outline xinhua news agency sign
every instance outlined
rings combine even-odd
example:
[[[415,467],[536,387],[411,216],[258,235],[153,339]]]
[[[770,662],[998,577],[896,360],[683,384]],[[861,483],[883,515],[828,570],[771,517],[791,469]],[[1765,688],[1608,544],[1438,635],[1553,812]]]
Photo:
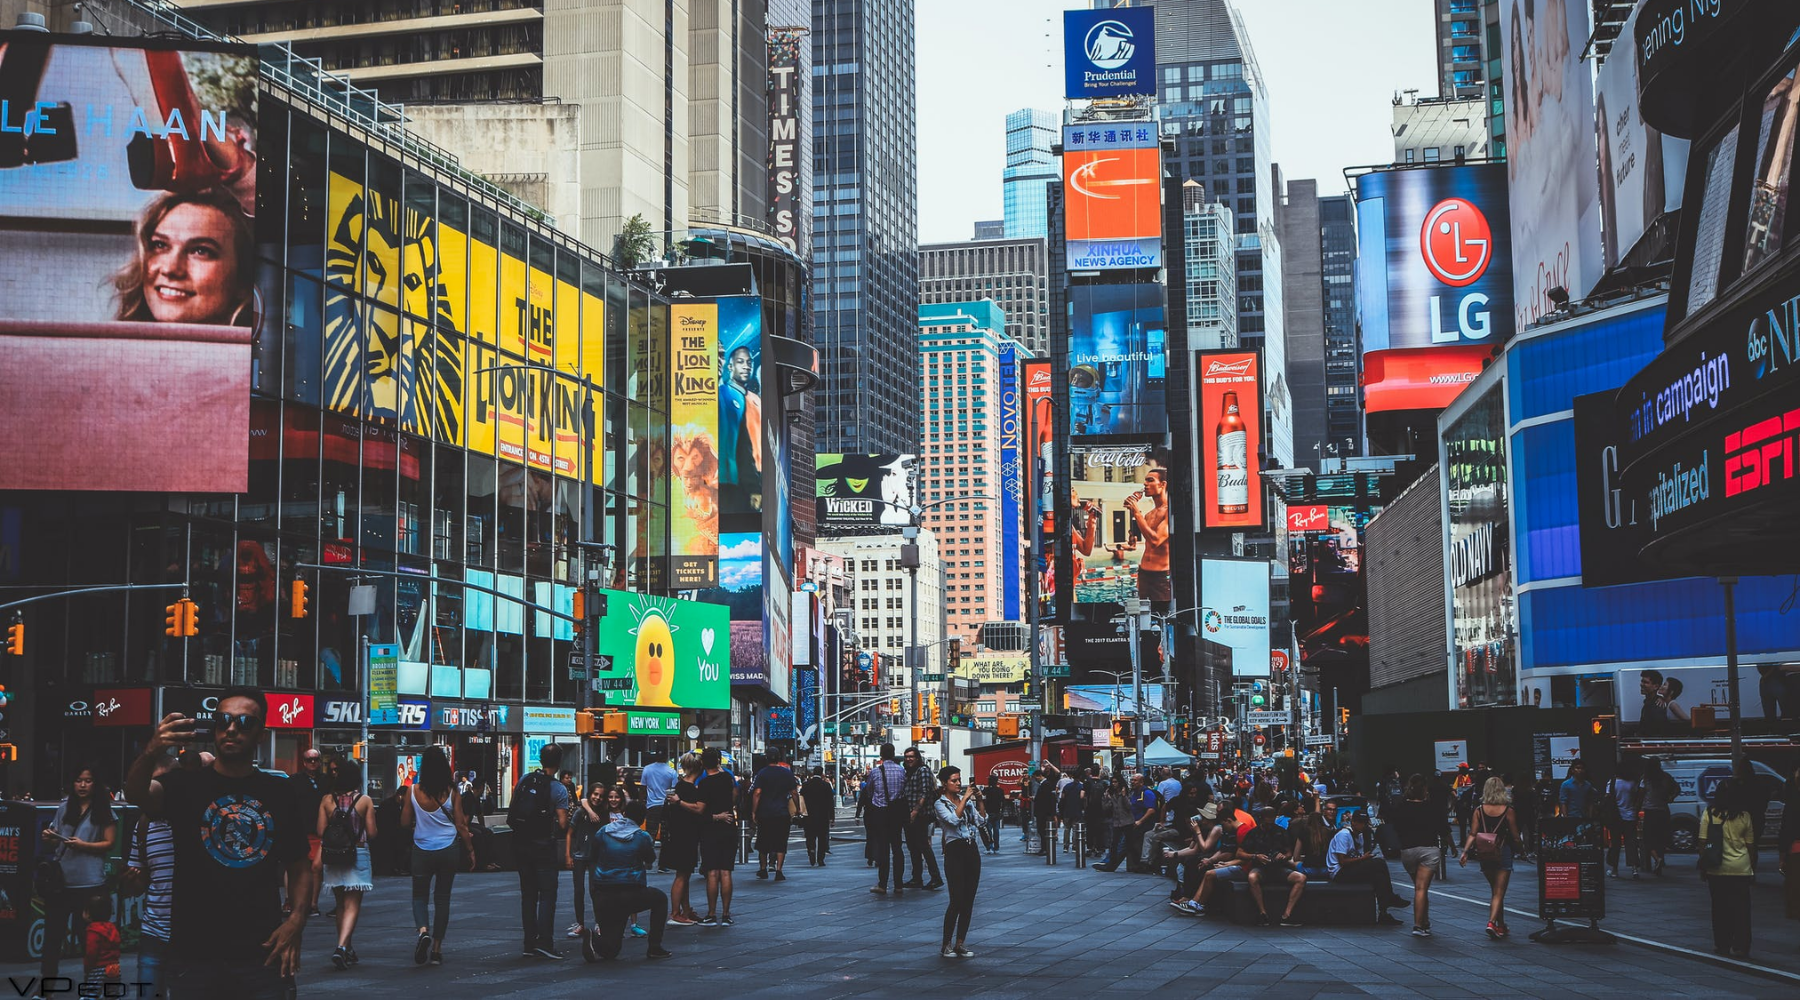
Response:
[[[1155,93],[1154,9],[1149,6],[1098,10],[1072,10],[1064,13],[1065,49],[1065,96],[1070,99],[1086,99]]]

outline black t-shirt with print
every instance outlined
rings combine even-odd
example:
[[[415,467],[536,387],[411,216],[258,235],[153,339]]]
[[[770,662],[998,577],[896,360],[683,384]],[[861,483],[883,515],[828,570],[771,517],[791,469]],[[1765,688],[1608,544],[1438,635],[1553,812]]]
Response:
[[[282,922],[281,901],[287,865],[308,855],[307,835],[316,819],[301,807],[295,780],[256,769],[243,778],[229,778],[210,768],[201,770],[178,769],[163,776],[164,814],[173,833],[175,856],[170,948],[177,954],[223,958],[262,957],[261,946]]]
[[[700,817],[702,832],[725,827],[723,823],[713,818],[717,815],[729,812],[735,807],[737,786],[733,775],[726,770],[715,774],[706,774],[698,784],[699,795],[705,807]]]

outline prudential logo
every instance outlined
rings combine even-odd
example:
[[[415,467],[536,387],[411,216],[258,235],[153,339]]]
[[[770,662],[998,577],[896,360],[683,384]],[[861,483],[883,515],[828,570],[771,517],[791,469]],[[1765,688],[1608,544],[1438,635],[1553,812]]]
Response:
[[[1473,204],[1458,197],[1440,201],[1427,215],[1420,234],[1421,253],[1426,267],[1438,280],[1454,287],[1464,287],[1480,279],[1492,258],[1492,236],[1487,217]]]
[[[1102,70],[1116,70],[1128,64],[1136,53],[1136,43],[1131,28],[1117,20],[1104,20],[1094,25],[1085,36],[1084,42],[1087,58],[1096,67]]]

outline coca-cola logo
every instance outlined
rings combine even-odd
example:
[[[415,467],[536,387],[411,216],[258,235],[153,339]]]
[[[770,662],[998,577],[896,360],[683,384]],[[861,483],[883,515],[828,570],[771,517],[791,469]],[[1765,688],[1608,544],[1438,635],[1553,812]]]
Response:
[[[1255,362],[1254,355],[1235,361],[1226,361],[1215,359],[1210,360],[1204,373],[1203,377],[1228,376],[1249,376]]]
[[[1110,468],[1134,468],[1144,465],[1148,459],[1148,449],[1137,447],[1127,448],[1103,448],[1090,450],[1086,454],[1086,465],[1091,468],[1105,467]]]

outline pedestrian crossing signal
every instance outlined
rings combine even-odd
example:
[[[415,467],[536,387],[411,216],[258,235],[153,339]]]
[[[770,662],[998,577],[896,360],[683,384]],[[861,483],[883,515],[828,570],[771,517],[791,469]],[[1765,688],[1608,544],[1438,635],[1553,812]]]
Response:
[[[0,761],[11,762],[17,761],[18,757],[17,745],[10,743],[0,743]]]
[[[7,635],[6,652],[14,656],[23,656],[25,648],[25,624],[21,621],[16,621],[8,627]]]

